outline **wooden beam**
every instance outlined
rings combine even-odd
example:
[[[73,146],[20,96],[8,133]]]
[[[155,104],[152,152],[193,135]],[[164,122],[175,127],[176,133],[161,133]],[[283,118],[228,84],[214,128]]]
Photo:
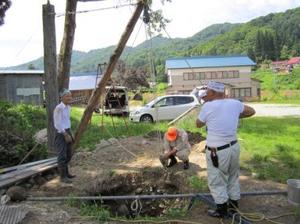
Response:
[[[98,104],[100,96],[104,93],[106,84],[110,78],[113,71],[117,62],[120,57],[127,42],[135,26],[135,25],[139,18],[143,9],[144,4],[143,1],[139,1],[135,10],[125,29],[115,50],[111,56],[104,75],[103,76],[98,85],[93,92],[90,98],[87,106],[85,110],[75,134],[75,141],[73,146],[74,150],[79,144],[80,139],[87,127],[88,123],[91,119],[94,110]]]
[[[50,149],[54,149],[55,129],[54,127],[53,112],[55,108],[59,101],[58,91],[57,84],[57,67],[56,46],[55,23],[55,13],[54,6],[50,4],[44,4],[43,7],[43,30],[44,52],[44,60],[45,82],[46,101],[47,119],[47,137],[48,139],[47,144]]]

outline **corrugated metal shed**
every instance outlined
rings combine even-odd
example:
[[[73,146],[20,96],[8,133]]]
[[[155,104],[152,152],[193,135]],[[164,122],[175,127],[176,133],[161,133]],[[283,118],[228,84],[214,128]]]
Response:
[[[26,103],[37,104],[41,104],[43,100],[42,93],[43,89],[42,84],[42,77],[44,72],[40,70],[4,70],[0,72],[0,99],[16,103],[20,103],[21,102]]]
[[[189,67],[196,68],[200,68],[219,67],[226,67],[247,66],[254,66],[257,64],[251,60],[248,56],[197,56],[195,57],[171,58],[166,60],[166,69],[176,69],[191,68]]]

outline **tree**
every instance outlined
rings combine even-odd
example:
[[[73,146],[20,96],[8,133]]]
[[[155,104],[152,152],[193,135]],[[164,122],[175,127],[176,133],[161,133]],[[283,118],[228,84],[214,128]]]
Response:
[[[64,28],[64,32],[63,39],[61,44],[59,56],[58,61],[58,88],[60,92],[63,88],[69,88],[69,79],[70,73],[71,59],[74,40],[75,35],[76,21],[76,16],[77,0],[66,0],[66,11]]]
[[[0,0],[0,26],[4,24],[4,19],[6,11],[10,8],[11,4],[11,1],[9,0]]]
[[[280,58],[284,60],[289,59],[290,55],[290,52],[287,46],[285,45],[284,44],[280,52]]]

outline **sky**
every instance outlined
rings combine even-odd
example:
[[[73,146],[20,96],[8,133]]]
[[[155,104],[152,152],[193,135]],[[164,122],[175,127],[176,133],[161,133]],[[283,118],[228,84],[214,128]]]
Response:
[[[179,37],[188,37],[213,24],[226,22],[235,23],[240,23],[249,21],[254,18],[266,15],[273,12],[282,12],[292,8],[300,7],[300,0],[174,0],[170,3],[161,4],[159,0],[153,0],[153,10],[161,9],[165,18],[171,20],[166,29],[168,33],[172,38]],[[43,56],[43,48],[42,5],[46,3],[46,0],[12,0],[12,7],[7,11],[4,25],[0,26],[0,67],[6,67],[25,63]],[[126,6],[117,8],[77,14],[76,23],[75,39],[73,49],[87,52],[92,49],[97,49],[117,44],[120,37],[124,29],[134,10],[134,6]],[[114,6],[128,4],[127,0],[103,0],[105,1],[87,2],[78,2],[77,11],[97,9],[101,9]],[[145,27],[140,20],[137,24],[127,44],[129,46],[135,46],[149,38],[145,32]],[[64,20],[64,16],[56,17],[56,25],[57,53],[62,39]],[[50,3],[54,5],[57,15],[65,12],[65,0],[50,0]],[[167,36],[163,31],[162,36]]]

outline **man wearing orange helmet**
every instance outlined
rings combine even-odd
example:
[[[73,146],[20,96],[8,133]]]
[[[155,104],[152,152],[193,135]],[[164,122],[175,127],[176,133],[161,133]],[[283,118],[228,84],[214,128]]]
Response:
[[[174,166],[177,162],[176,157],[182,161],[183,161],[184,165],[183,166],[184,170],[189,168],[189,157],[188,159],[191,149],[191,147],[188,141],[188,136],[186,132],[182,129],[178,129],[175,127],[169,127],[167,131],[164,136],[164,144],[163,144],[165,152],[163,155],[161,155],[159,159],[164,167],[170,167]],[[170,158],[170,161],[167,165],[167,163]]]

